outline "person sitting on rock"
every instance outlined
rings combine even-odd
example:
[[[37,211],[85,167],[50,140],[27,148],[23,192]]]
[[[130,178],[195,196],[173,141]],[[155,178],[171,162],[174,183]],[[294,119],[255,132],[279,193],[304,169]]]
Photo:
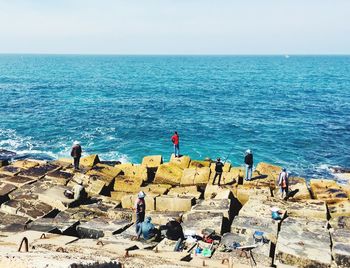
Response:
[[[144,198],[145,198],[145,193],[142,191],[141,190],[138,194],[138,198],[136,199],[134,209],[136,212],[136,220],[135,224],[136,230],[136,234],[139,235],[142,222],[144,221],[145,216],[146,206]]]
[[[181,224],[182,220],[182,216],[179,216],[179,217],[171,219],[167,224],[160,227],[161,234],[165,236],[166,238],[170,240],[177,241],[174,251],[179,251],[180,247],[181,247],[182,243],[185,239],[183,230]]]
[[[281,173],[279,174],[278,185],[280,186],[281,196],[282,200],[284,198],[287,198],[288,194],[288,185],[289,175],[286,170],[286,168],[283,168]]]
[[[216,171],[213,181],[213,186],[215,183],[215,181],[217,177],[219,177],[218,180],[218,186],[220,186],[220,181],[222,176],[224,164],[222,163],[220,158],[217,158],[217,160],[215,168],[215,173]]]
[[[79,164],[82,152],[82,149],[80,143],[78,141],[74,141],[73,144],[71,151],[71,157],[72,155],[74,162],[73,160],[74,170],[79,170]]]
[[[157,235],[157,230],[154,225],[154,224],[151,223],[151,217],[147,216],[149,217],[146,217],[145,221],[142,222],[140,226],[139,232],[137,236],[137,239],[140,239],[141,235],[144,240],[151,240],[155,239]]]

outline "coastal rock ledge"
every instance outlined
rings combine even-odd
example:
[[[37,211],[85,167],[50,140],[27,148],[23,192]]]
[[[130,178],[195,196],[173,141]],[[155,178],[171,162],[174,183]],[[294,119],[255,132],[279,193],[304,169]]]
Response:
[[[216,168],[211,160],[193,160],[188,156],[176,158],[172,155],[169,162],[163,162],[162,155],[145,156],[139,164],[104,162],[95,154],[81,159],[81,170],[74,170],[70,159],[60,159],[53,161],[44,161],[29,159],[14,161],[1,161],[0,170],[0,267],[327,267],[350,267],[350,184],[337,184],[334,180],[312,179],[309,183],[305,178],[291,177],[289,183],[289,196],[281,200],[277,182],[281,167],[266,163],[259,163],[251,181],[244,181],[244,168],[226,162],[220,186],[212,184]],[[154,225],[158,228],[174,218],[182,217],[182,227],[186,237],[182,250],[174,251],[176,242],[160,236],[155,240],[135,239],[135,218],[133,207],[139,190],[146,194],[146,216],[150,216]]]

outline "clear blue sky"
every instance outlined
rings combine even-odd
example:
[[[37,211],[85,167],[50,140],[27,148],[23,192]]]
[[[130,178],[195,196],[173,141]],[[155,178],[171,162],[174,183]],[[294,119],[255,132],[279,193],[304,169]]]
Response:
[[[0,53],[50,53],[137,54],[350,54],[350,0],[200,0],[55,0],[0,0]]]

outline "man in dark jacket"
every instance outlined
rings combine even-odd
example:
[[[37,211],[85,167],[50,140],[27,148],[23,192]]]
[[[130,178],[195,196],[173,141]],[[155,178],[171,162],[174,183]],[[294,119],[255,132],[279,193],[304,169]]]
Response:
[[[245,153],[245,163],[246,167],[245,180],[250,181],[252,177],[253,161],[253,155],[251,150],[249,148]]]
[[[169,240],[177,241],[174,251],[179,251],[182,246],[183,242],[185,239],[183,231],[181,224],[182,220],[182,216],[178,217],[171,220],[165,225],[162,225],[160,228],[161,233],[166,236]]]
[[[215,181],[217,177],[219,177],[218,182],[218,186],[220,186],[220,182],[223,171],[224,164],[222,163],[220,158],[217,158],[217,160],[215,168],[215,173],[216,171],[213,181],[213,186],[215,183]]]
[[[82,152],[82,149],[79,142],[78,141],[74,141],[71,151],[71,156],[73,157],[74,161],[73,160],[75,170],[79,170],[79,164]]]

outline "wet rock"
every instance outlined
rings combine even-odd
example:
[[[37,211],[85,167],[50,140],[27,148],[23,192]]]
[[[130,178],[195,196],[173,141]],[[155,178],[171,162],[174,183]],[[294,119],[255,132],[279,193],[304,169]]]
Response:
[[[100,159],[99,159],[98,155],[97,155],[93,154],[95,155],[91,155],[84,157],[83,156],[80,160],[80,165],[90,168],[91,168],[97,164],[100,163]]]
[[[170,159],[170,163],[171,163],[181,168],[182,169],[188,168],[190,164],[191,160],[189,156],[174,157],[176,156],[173,154],[172,154]]]
[[[283,264],[301,267],[330,267],[332,262],[330,246],[330,237],[324,221],[303,221],[289,218],[283,222],[278,237],[276,249],[276,260]]]
[[[346,200],[332,204],[327,204],[328,208],[331,218],[333,218],[343,216],[350,216],[350,200]]]
[[[11,165],[6,165],[8,166],[4,166],[0,168],[0,174],[2,174],[12,176],[16,175],[21,172],[22,169],[17,167],[15,167]]]
[[[3,232],[14,232],[23,231],[25,226],[29,220],[29,218],[16,215],[9,214],[1,212],[0,213],[0,233]]]
[[[34,179],[26,177],[18,176],[14,175],[16,176],[10,176],[2,179],[2,182],[11,184],[17,187],[21,187],[27,184],[30,184],[36,181],[38,179]]]
[[[188,168],[184,169],[180,183],[180,185],[184,186],[197,185],[205,185],[209,182],[210,171],[209,167],[203,167],[201,168]]]
[[[20,176],[21,176],[33,179],[39,179],[43,177],[49,172],[61,168],[60,166],[51,164],[45,164],[47,165],[42,165],[36,166],[20,172],[19,175]]]
[[[73,234],[75,233],[76,227],[79,223],[79,221],[72,219],[49,218],[40,218],[27,224],[27,228],[30,230],[38,231],[43,232],[47,232],[58,233],[68,235]]]
[[[159,166],[155,176],[154,183],[161,184],[169,184],[175,186],[181,185],[180,184],[180,183],[183,173],[183,169],[179,167],[180,165],[175,164],[171,163],[167,163]],[[182,159],[180,158],[175,158],[178,159]]]
[[[51,206],[44,203],[36,199],[29,195],[30,196],[24,196],[23,195],[21,199],[16,199],[10,200],[6,202],[1,205],[1,210],[4,212],[29,218],[34,219],[40,218],[45,216],[49,214],[55,210]]]
[[[276,221],[272,219],[264,219],[252,217],[238,216],[234,218],[234,219],[231,226],[231,233],[236,233],[244,235],[250,237],[252,237],[255,232],[255,231],[259,231],[264,232],[264,237],[271,241],[272,243],[276,244],[277,240],[277,236],[279,227],[279,223]]]
[[[191,160],[189,167],[190,168],[201,168],[206,167],[210,168],[211,162],[209,161],[203,161],[195,160]]]
[[[147,167],[148,168],[156,168],[160,166],[163,162],[162,156],[160,155],[153,155],[151,156],[145,156],[142,161],[142,165]]]
[[[68,182],[72,179],[74,175],[70,173],[62,171],[63,170],[53,170],[55,171],[48,172],[45,177],[46,178],[55,182],[55,184],[60,185],[67,185]]]
[[[310,182],[310,186],[312,194],[316,199],[323,200],[327,202],[327,204],[331,204],[342,201],[347,200],[348,200],[348,196],[347,192],[342,189],[335,181],[329,180],[311,179]]]
[[[184,187],[175,187],[170,189],[167,195],[170,196],[187,197],[185,196],[194,197],[195,199],[199,199],[201,195],[202,194],[198,191],[196,186],[188,186]]]
[[[115,178],[114,189],[116,191],[123,192],[127,192],[136,193],[140,191],[140,188],[142,184],[143,180],[141,177],[135,178],[131,178],[127,176],[123,175],[120,175]]]
[[[164,195],[156,197],[156,210],[159,211],[187,211],[191,210],[191,208],[195,201],[195,199],[191,197],[181,197],[165,196]]]
[[[195,231],[197,235],[202,235],[202,230],[206,229],[210,229],[215,231],[216,234],[221,234],[222,232],[224,216],[222,212],[206,211],[191,211],[184,214],[182,219],[183,219],[182,227],[183,227],[184,232],[187,231],[191,231],[189,230]]]

